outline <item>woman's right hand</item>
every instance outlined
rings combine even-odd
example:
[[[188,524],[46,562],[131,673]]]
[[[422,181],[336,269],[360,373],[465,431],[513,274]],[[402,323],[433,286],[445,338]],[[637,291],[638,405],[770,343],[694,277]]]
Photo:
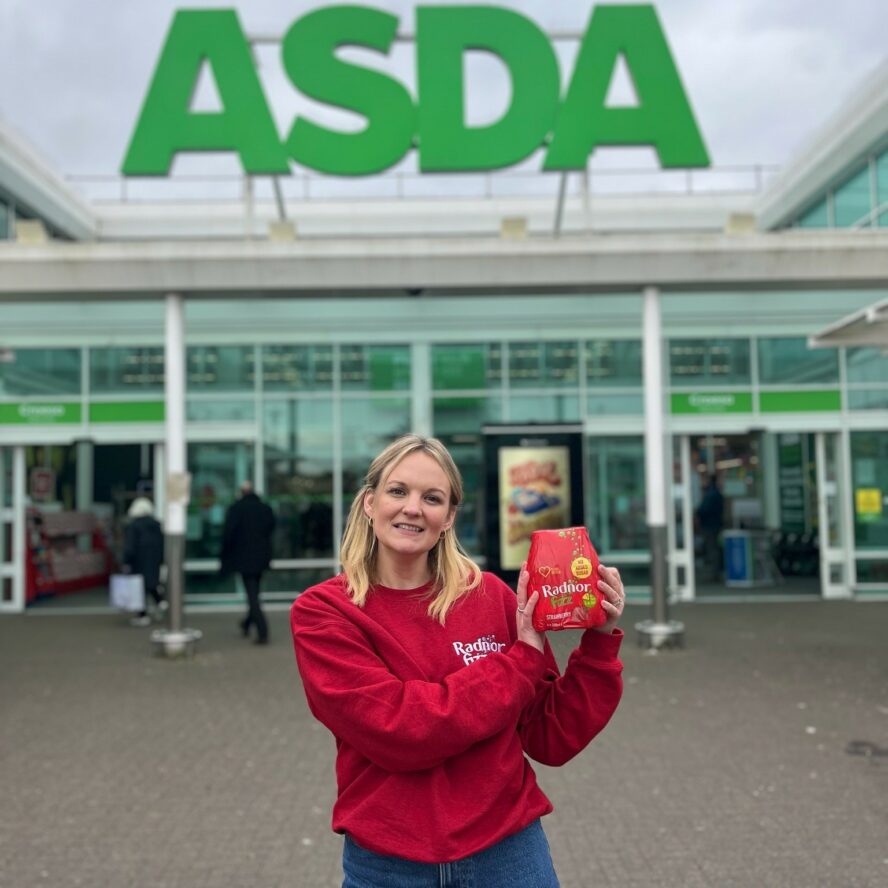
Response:
[[[544,634],[537,631],[533,628],[532,621],[533,613],[539,599],[539,594],[536,590],[528,600],[527,589],[529,578],[529,574],[525,562],[520,572],[517,587],[517,608],[516,619],[518,639],[533,647],[542,653],[544,649]]]

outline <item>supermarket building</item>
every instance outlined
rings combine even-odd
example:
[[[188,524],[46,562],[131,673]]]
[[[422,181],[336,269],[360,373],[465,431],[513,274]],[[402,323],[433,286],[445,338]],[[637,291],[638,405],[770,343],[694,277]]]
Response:
[[[570,426],[582,439],[583,478],[574,480],[584,521],[604,561],[618,566],[635,601],[649,595],[651,559],[645,509],[644,305],[655,299],[664,358],[659,397],[665,405],[669,592],[676,601],[735,595],[866,598],[888,594],[888,68],[882,65],[796,159],[765,183],[738,189],[706,187],[719,170],[662,178],[646,192],[603,193],[588,174],[537,173],[510,189],[508,174],[456,179],[435,197],[421,176],[379,177],[373,197],[321,177],[286,180],[245,177],[211,200],[141,198],[122,181],[113,194],[89,197],[42,162],[17,133],[0,126],[0,611],[97,605],[128,503],[148,492],[163,510],[166,477],[164,359],[171,300],[184,311],[186,372],[185,433],[191,488],[185,531],[186,604],[194,609],[240,602],[233,580],[217,575],[222,521],[241,481],[249,478],[273,507],[278,520],[266,598],[282,602],[337,569],[338,543],[349,502],[372,456],[394,436],[409,431],[437,436],[450,446],[468,483],[457,529],[470,554],[485,560],[484,426]],[[702,582],[694,514],[707,476],[717,474],[725,499],[726,527],[768,542],[775,561],[734,582]]]

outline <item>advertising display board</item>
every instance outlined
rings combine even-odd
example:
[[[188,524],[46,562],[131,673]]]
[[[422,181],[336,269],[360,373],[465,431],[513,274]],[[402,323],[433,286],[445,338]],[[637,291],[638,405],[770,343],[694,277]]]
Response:
[[[490,425],[483,427],[485,480],[484,484],[485,548],[488,569],[513,583],[527,556],[533,531],[583,525],[582,429],[575,425]]]

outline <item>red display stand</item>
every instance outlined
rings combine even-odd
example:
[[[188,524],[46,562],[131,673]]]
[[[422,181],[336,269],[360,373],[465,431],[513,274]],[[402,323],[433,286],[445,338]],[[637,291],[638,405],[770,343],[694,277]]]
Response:
[[[25,592],[26,604],[45,596],[62,595],[106,584],[113,567],[113,560],[104,536],[92,512],[44,512],[31,506],[26,513],[26,553]],[[90,549],[83,545],[83,539],[89,539]]]

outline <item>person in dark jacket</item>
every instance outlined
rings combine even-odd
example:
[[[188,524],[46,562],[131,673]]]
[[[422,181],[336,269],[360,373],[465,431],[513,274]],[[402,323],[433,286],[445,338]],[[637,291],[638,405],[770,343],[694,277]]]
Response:
[[[240,498],[228,509],[224,524],[221,557],[223,573],[237,572],[241,574],[248,599],[249,608],[246,617],[239,623],[242,634],[247,637],[252,626],[256,627],[257,636],[255,640],[256,644],[267,644],[269,636],[267,620],[262,610],[260,600],[260,585],[262,573],[270,566],[272,550],[272,534],[275,523],[273,511],[254,491],[251,481],[244,481],[240,488]]]
[[[705,582],[718,582],[721,572],[721,557],[720,538],[724,525],[724,497],[718,485],[718,476],[714,474],[709,476],[708,483],[696,513],[698,524],[703,540],[703,575],[701,579]]]
[[[154,508],[151,500],[145,497],[137,497],[132,503],[127,513],[129,521],[125,529],[124,552],[123,562],[125,571],[132,574],[139,574],[143,577],[146,607],[150,598],[161,610],[165,602],[159,591],[161,566],[164,559],[164,538],[161,525],[154,516]],[[148,625],[151,621],[146,609],[144,609],[130,621],[135,625]]]

